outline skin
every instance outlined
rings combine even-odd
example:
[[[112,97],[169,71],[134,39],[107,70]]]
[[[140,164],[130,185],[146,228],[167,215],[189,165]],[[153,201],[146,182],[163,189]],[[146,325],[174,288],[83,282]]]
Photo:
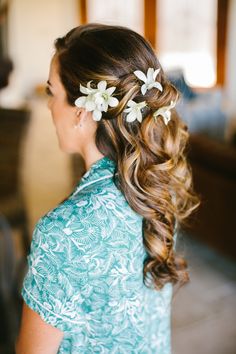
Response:
[[[63,152],[72,153],[79,153],[85,161],[86,171],[96,161],[104,156],[97,148],[95,144],[95,134],[97,127],[97,122],[92,119],[92,112],[86,112],[84,108],[79,108],[68,104],[66,98],[66,93],[58,74],[58,65],[56,57],[54,56],[51,61],[49,73],[48,88],[49,93],[48,106],[52,116],[58,138],[60,148]]]
[[[48,107],[51,113],[57,135],[60,148],[63,152],[80,154],[84,160],[87,171],[93,163],[104,156],[97,148],[95,144],[95,134],[97,127],[97,122],[93,120],[91,112],[86,112],[84,108],[79,108],[68,104],[66,98],[66,93],[58,74],[58,64],[55,55],[51,61],[49,73],[48,86],[49,99],[48,100]],[[32,310],[24,303],[23,307],[21,323],[19,334],[16,344],[16,354],[54,354],[58,351],[63,335],[62,331],[44,322],[38,314]]]

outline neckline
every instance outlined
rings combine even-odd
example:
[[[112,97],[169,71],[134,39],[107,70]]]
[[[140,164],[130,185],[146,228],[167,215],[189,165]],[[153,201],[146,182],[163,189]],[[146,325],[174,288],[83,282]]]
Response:
[[[90,167],[82,176],[80,180],[75,187],[74,191],[72,192],[72,196],[73,195],[77,194],[80,190],[84,189],[85,187],[104,179],[113,177],[116,166],[116,162],[112,160],[107,156],[105,156],[95,161]]]
[[[103,157],[99,159],[92,163],[87,171],[82,175],[81,180],[83,179],[83,180],[87,178],[91,173],[93,171],[101,167],[103,167],[105,168],[109,166],[114,166],[115,164],[116,163],[107,156],[103,156]]]

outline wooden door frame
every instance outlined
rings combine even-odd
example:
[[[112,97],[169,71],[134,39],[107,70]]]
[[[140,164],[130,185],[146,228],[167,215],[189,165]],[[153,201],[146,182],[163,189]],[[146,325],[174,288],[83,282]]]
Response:
[[[86,24],[87,22],[87,1],[85,0],[77,0],[79,22],[81,24]]]
[[[225,74],[227,46],[227,30],[228,18],[229,0],[217,0],[217,13],[216,46],[216,83],[219,85],[224,85],[225,81]],[[157,9],[158,5],[158,0],[144,0],[144,36],[150,43],[154,49],[157,49],[156,40],[158,33]],[[79,20],[80,24],[87,23],[87,0],[78,0],[79,16]]]
[[[157,10],[158,2],[157,0],[143,0],[144,2],[144,20],[143,18],[144,24],[144,36],[150,43],[155,50],[156,48],[156,41],[158,30],[157,18],[156,14]]]
[[[217,84],[223,86],[225,82],[226,68],[227,45],[227,37],[228,33],[227,29],[228,25],[228,18],[229,0],[218,0],[217,3],[217,27],[216,50],[216,68]]]

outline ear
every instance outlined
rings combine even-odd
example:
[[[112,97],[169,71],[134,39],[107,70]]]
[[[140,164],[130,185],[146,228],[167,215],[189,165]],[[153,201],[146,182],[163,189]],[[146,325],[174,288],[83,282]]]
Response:
[[[92,117],[92,112],[89,111],[89,112],[84,109],[86,108],[77,108],[75,112],[74,119],[74,123],[73,121],[74,127],[81,127],[90,125],[93,122]]]
[[[73,120],[74,126],[78,126],[80,123],[81,125],[84,120],[86,115],[86,112],[84,108],[77,108],[75,109],[74,122]]]

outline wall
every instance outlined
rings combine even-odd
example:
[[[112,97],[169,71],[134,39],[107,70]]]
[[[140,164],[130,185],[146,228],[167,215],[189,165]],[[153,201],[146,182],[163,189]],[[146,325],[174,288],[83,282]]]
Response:
[[[73,27],[77,26],[79,17],[77,5],[77,0],[39,0],[12,0],[10,5],[9,22],[9,47],[10,55],[14,62],[15,69],[11,79],[10,87],[3,92],[2,101],[6,101],[10,106],[12,101],[17,102],[29,95],[37,84],[47,81],[48,69],[50,58],[53,52],[53,42],[55,38],[64,34]]]
[[[39,0],[11,0],[9,27],[9,31],[10,53],[15,65],[15,70],[11,80],[10,87],[1,94],[1,102],[11,105],[21,101],[21,99],[29,95],[37,84],[45,82],[47,79],[49,62],[53,51],[53,42],[55,38],[65,33],[71,28],[78,24],[79,14],[79,10],[77,7],[77,0]],[[226,75],[226,91],[229,105],[229,109],[236,117],[236,67],[234,63],[236,56],[236,0],[230,0],[228,38],[228,45]]]

